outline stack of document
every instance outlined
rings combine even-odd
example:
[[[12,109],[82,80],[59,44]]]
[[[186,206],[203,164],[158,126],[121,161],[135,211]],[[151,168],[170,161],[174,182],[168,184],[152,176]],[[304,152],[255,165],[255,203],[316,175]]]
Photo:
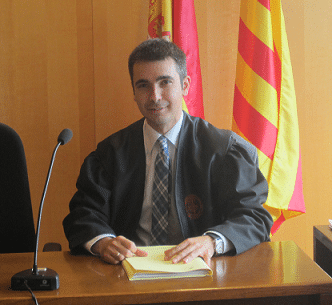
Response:
[[[212,270],[199,256],[190,263],[186,264],[182,263],[174,264],[170,261],[164,261],[164,252],[175,246],[153,246],[151,247],[139,247],[149,253],[147,257],[135,257],[126,258],[122,263],[123,267],[125,270],[130,281],[139,280],[144,280],[167,279],[173,278],[196,277],[212,276]]]
[[[329,228],[332,229],[332,219],[329,219]]]

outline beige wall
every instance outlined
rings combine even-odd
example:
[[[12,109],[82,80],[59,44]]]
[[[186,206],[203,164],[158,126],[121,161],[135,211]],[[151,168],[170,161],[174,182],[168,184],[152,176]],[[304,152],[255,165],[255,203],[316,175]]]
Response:
[[[21,136],[26,150],[34,214],[36,218],[50,158],[59,132],[64,128],[72,128],[74,135],[72,141],[59,149],[45,203],[43,215],[41,242],[52,241],[60,242],[67,251],[68,246],[62,230],[62,220],[68,212],[68,203],[75,190],[75,182],[83,159],[101,139],[140,118],[140,114],[134,103],[127,68],[127,58],[132,49],[147,37],[148,0],[124,0],[120,1],[100,0],[0,0],[0,121],[8,124],[16,129]],[[332,132],[329,122],[332,112],[331,92],[332,64],[332,43],[329,32],[332,25],[330,0],[282,0],[283,4],[297,95],[302,155],[304,193],[307,210],[306,214],[286,222],[274,236],[272,240],[293,240],[312,257],[312,225],[327,224],[328,217],[332,218],[332,206],[329,202],[332,192],[330,185],[332,162],[329,157],[332,139]],[[200,49],[206,119],[220,128],[230,128],[235,73],[240,0],[227,1],[213,0],[195,0]]]

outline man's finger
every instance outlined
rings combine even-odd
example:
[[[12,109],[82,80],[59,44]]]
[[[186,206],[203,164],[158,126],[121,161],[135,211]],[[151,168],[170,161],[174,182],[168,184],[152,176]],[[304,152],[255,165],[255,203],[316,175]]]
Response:
[[[166,250],[164,254],[165,254],[165,260],[169,260],[174,256],[178,255],[180,253],[189,246],[189,244],[188,240],[186,240],[184,241],[178,245],[170,249]]]
[[[118,264],[120,261],[120,257],[119,259],[118,255],[107,253],[105,253],[100,256],[102,260],[108,263],[113,264]]]
[[[173,263],[178,263],[182,261],[185,263],[189,263],[197,257],[201,257],[209,264],[214,252],[214,248],[213,243],[211,237],[207,236],[202,236],[194,238],[190,238],[186,240],[177,246],[176,246],[169,250],[165,251],[165,260],[172,260]]]
[[[172,262],[174,263],[178,263],[182,261],[187,264],[194,260],[196,257],[201,256],[202,252],[202,250],[199,246],[198,244],[194,244],[190,246],[189,246],[176,256],[173,258]]]
[[[145,251],[138,248],[137,247],[137,252],[136,250],[135,255],[140,257],[144,257],[148,256],[148,253]]]
[[[174,252],[168,256],[165,256],[165,260],[172,260],[172,263],[176,264],[182,261],[185,263],[187,263],[191,262],[194,258],[198,256],[199,251],[198,247],[200,246],[196,244],[188,244],[187,247],[186,247],[181,250],[177,252]]]
[[[211,256],[209,252],[206,252],[202,257],[206,264],[210,267],[211,267]]]

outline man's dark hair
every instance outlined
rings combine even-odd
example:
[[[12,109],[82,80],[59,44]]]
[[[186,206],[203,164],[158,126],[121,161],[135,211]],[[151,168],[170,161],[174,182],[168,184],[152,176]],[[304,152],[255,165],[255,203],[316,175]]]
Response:
[[[186,58],[185,53],[174,43],[166,40],[158,38],[150,39],[145,41],[136,47],[133,51],[129,57],[128,64],[129,71],[133,87],[134,87],[133,80],[133,67],[135,63],[140,62],[144,62],[159,61],[164,60],[168,58],[172,58],[175,62],[177,67],[177,72],[179,73],[181,84],[183,80],[187,75]]]

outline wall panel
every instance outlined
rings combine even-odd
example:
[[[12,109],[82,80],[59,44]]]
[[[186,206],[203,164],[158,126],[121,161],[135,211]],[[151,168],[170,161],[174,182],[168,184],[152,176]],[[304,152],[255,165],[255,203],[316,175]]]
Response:
[[[129,0],[112,2],[114,1],[93,1],[94,31],[94,62],[96,117],[96,134],[97,142],[114,132],[128,125],[141,117],[133,98],[133,94],[127,67],[127,58],[135,46],[147,38],[147,29],[148,1],[141,1]]]
[[[93,95],[92,18],[91,1],[41,0],[17,1],[1,1],[0,46],[0,112],[0,120],[14,128],[22,138],[26,153],[34,216],[36,221],[40,201],[52,152],[57,142],[57,136],[63,128],[72,128],[74,135],[72,141],[59,149],[45,202],[42,225],[41,244],[48,240],[60,242],[64,249],[68,248],[62,227],[62,220],[68,212],[68,203],[75,189],[75,183],[82,160],[80,151],[85,139],[94,140],[94,111]],[[83,147],[84,155],[93,148],[94,142]],[[92,128],[84,129],[87,121]],[[90,98],[88,102],[84,101],[86,97]]]

